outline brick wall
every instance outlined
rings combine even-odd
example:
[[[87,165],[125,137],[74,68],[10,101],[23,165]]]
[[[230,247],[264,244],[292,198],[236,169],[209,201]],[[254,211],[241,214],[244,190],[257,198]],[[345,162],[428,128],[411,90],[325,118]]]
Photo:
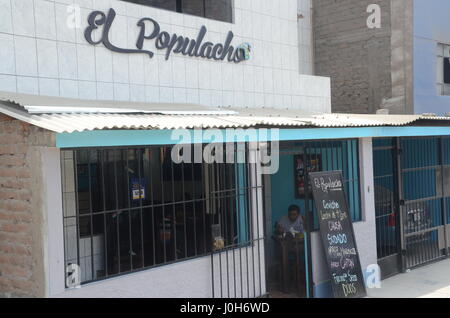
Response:
[[[41,297],[45,295],[43,234],[42,231],[44,218],[43,205],[42,168],[40,150],[47,146],[55,146],[54,134],[31,125],[19,121],[7,116],[0,114],[0,297]]]
[[[332,111],[337,112],[373,113],[380,108],[383,99],[391,98],[391,30],[390,0],[314,0],[315,61],[316,75],[331,77]],[[368,29],[366,22],[369,15],[366,11],[369,4],[379,4],[381,8],[381,29]]]

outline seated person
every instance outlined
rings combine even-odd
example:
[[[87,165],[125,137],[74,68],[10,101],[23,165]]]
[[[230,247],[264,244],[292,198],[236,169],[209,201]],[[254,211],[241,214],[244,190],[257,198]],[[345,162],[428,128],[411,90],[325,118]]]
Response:
[[[279,237],[284,239],[282,241],[288,243],[288,245],[284,245],[285,250],[285,259],[282,259],[282,268],[285,268],[282,271],[282,290],[289,292],[296,290],[303,295],[305,275],[305,262],[303,244],[295,245],[289,243],[294,241],[289,239],[291,239],[304,233],[304,224],[302,216],[300,214],[300,208],[296,205],[291,205],[288,209],[288,214],[282,217],[277,224],[276,232]],[[287,242],[284,238],[288,239]]]
[[[283,216],[279,221],[277,225],[277,234],[283,235],[285,233],[290,233],[294,236],[299,233],[304,233],[304,225],[302,216],[300,214],[300,210],[299,206],[295,205],[291,205],[288,209],[288,214]]]

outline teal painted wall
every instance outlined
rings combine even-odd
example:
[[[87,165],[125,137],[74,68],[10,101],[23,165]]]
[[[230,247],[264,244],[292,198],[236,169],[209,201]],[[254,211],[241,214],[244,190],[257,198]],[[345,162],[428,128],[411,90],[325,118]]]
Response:
[[[343,173],[350,213],[353,221],[361,221],[359,182],[358,140],[342,140],[333,142],[321,143],[297,144],[295,147],[288,150],[301,153],[305,145],[309,154],[320,154],[322,170],[325,171],[341,170]],[[300,207],[302,215],[305,215],[305,200],[295,198],[294,177],[294,154],[280,154],[280,164],[279,171],[275,174],[271,176],[271,184],[272,224],[272,230],[275,224],[283,215],[287,214],[288,207],[292,204],[296,204]],[[318,230],[318,220],[313,201],[309,201],[310,207],[313,212],[313,228]]]
[[[280,167],[278,173],[271,175],[271,185],[272,223],[272,228],[273,230],[276,223],[283,215],[287,215],[287,209],[292,204],[296,204],[300,206],[302,215],[304,215],[304,200],[298,199],[295,198],[294,178],[294,155],[280,155]]]
[[[321,128],[299,129],[280,129],[278,135],[272,133],[262,136],[259,129],[256,138],[249,138],[244,136],[236,141],[265,141],[278,140],[282,141],[336,139],[358,138],[369,137],[391,137],[414,136],[450,136],[450,127],[364,127],[362,128]],[[178,133],[183,131],[173,130],[96,130],[92,131],[88,131],[68,133],[56,133],[56,146],[60,148],[96,147],[119,146],[154,145],[166,145],[177,144],[181,140],[177,138],[172,138],[172,132]],[[188,141],[184,140],[180,143],[197,143],[198,141],[209,142],[208,138],[202,139],[197,139],[193,130],[189,130],[191,137]],[[224,138],[228,142],[232,142],[237,140]]]

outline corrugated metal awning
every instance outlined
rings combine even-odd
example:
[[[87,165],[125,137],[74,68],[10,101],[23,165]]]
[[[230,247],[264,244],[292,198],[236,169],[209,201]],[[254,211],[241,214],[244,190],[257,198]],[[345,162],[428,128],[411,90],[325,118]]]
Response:
[[[21,106],[31,113],[37,114],[42,113],[147,113],[170,114],[232,114],[236,112],[230,110],[222,109],[195,104],[159,103],[145,103],[122,101],[83,100],[77,99],[34,95],[4,92],[0,92],[0,102],[6,105],[12,105]]]
[[[135,129],[183,129],[206,128],[238,128],[261,127],[299,128],[313,127],[322,128],[396,126],[412,125],[421,121],[442,121],[435,125],[442,125],[444,120],[450,124],[450,118],[415,115],[383,115],[337,114],[308,115],[294,110],[261,108],[257,109],[219,108],[210,108],[199,105],[155,104],[144,104],[96,101],[84,101],[69,99],[5,93],[0,93],[0,112],[33,125],[58,133],[68,133],[94,130]]]

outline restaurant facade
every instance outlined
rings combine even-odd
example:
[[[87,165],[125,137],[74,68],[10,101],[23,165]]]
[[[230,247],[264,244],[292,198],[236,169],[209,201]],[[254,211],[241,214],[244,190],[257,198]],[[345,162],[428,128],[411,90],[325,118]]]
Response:
[[[331,114],[330,78],[314,76],[312,47],[311,8],[310,1],[198,1],[0,0],[0,137],[0,199],[0,295],[10,297],[258,297],[277,294],[284,274],[274,229],[291,204],[298,205],[306,227],[299,259],[289,271],[301,287],[301,297],[331,297],[330,278],[318,226],[318,218],[307,182],[308,172],[340,170],[342,174],[363,275],[368,279],[379,274],[374,266],[384,251],[391,249],[389,266],[382,265],[382,274],[394,266],[399,272],[446,256],[449,248],[446,175],[447,141],[450,131],[447,118],[415,115],[397,116]],[[380,227],[392,233],[382,242],[376,236]],[[380,199],[374,194],[381,178],[384,196]],[[419,159],[416,149],[429,149]],[[422,184],[422,191],[411,184]],[[386,211],[380,219],[378,210]]]

